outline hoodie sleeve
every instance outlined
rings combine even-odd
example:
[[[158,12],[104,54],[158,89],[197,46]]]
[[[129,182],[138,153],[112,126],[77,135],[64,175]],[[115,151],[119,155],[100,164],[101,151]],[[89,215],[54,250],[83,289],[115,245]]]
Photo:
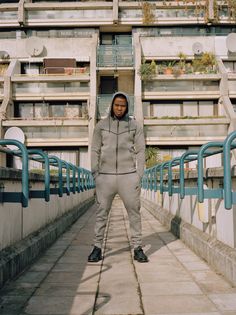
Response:
[[[134,143],[136,151],[137,167],[137,172],[141,179],[142,175],[143,177],[145,162],[145,141],[144,136],[143,129],[140,124],[136,122],[137,124],[136,130]]]
[[[99,122],[95,127],[92,140],[91,153],[91,171],[94,178],[95,179],[99,173],[99,165],[101,149],[102,138],[101,137],[101,130]]]

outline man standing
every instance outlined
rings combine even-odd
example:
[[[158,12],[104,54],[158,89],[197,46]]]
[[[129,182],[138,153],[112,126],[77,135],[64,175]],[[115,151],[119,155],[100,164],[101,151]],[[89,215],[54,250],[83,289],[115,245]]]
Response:
[[[129,110],[129,104],[128,97],[123,92],[118,92],[113,95],[110,111],[108,117],[100,121],[96,126],[94,131],[91,152],[91,165],[92,173],[96,183],[96,189],[97,207],[95,228],[94,247],[88,258],[88,262],[97,262],[102,259],[102,253],[101,249],[108,216],[115,195],[119,194],[124,204],[128,214],[130,224],[131,238],[134,249],[134,259],[140,262],[147,262],[148,260],[142,249],[140,203],[141,179],[144,171],[145,157],[145,144],[143,130],[136,120],[130,118],[128,114]]]

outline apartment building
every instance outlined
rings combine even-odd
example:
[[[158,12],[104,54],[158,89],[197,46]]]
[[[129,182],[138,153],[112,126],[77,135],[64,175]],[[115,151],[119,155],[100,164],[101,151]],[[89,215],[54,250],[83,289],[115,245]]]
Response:
[[[2,138],[10,127],[19,127],[25,135],[25,144],[30,148],[39,148],[89,169],[89,151],[93,130],[96,122],[107,114],[112,94],[119,89],[128,94],[131,102],[131,114],[144,125],[147,147],[159,147],[162,160],[180,155],[184,150],[196,148],[209,141],[222,141],[230,131],[235,130],[236,86],[236,1],[199,0],[153,1],[106,0],[56,1],[25,0],[15,1],[0,1],[0,133]],[[1,164],[10,166],[16,162],[2,156]],[[213,159],[210,164],[215,167]]]

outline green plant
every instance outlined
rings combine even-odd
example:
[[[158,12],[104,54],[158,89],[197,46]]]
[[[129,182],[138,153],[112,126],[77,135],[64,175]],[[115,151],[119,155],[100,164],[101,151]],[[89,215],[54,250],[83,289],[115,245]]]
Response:
[[[142,13],[143,17],[142,18],[143,24],[148,25],[153,24],[155,21],[155,14],[154,14],[156,6],[154,5],[156,4],[152,4],[146,1],[143,1],[142,4]]]
[[[234,0],[225,0],[224,3],[226,4],[228,8],[228,12],[229,20],[231,20],[236,21],[236,1]]]
[[[146,168],[149,168],[161,162],[160,149],[158,147],[154,147],[148,146],[150,147],[146,147],[145,154]]]
[[[156,64],[154,60],[150,63],[147,63],[145,60],[141,63],[138,73],[143,81],[147,81],[152,79],[152,78],[156,73]]]

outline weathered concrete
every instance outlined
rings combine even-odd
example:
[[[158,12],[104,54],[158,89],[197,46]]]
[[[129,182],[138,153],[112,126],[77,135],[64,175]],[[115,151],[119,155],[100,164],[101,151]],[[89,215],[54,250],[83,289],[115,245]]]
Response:
[[[13,278],[21,272],[30,264],[43,252],[50,246],[54,243],[56,239],[88,209],[94,202],[94,197],[93,197],[86,200],[76,207],[55,220],[55,221],[49,224],[13,245],[8,247],[4,249],[0,252],[0,288],[8,280]]]
[[[202,258],[218,272],[225,276],[228,281],[232,283],[232,285],[236,286],[236,250],[217,240],[213,237],[201,231],[195,227],[190,224],[185,222],[178,217],[176,217],[168,212],[164,209],[149,200],[143,199],[143,203],[144,207],[148,209],[160,222],[169,228],[172,232],[172,233],[178,237],[194,251],[198,256]]]
[[[141,264],[133,260],[127,214],[121,202],[115,199],[106,232],[106,239],[103,250],[104,254],[104,261],[97,263],[87,263],[87,257],[91,249],[96,206],[92,206],[69,230],[65,232],[45,254],[23,274],[19,278],[5,286],[0,293],[0,315],[145,315],[231,315],[236,314],[236,288],[234,288],[220,276],[210,269],[210,267],[188,248],[182,241],[178,239],[156,220],[152,214],[143,208],[142,213],[144,249],[150,259],[149,263]]]

